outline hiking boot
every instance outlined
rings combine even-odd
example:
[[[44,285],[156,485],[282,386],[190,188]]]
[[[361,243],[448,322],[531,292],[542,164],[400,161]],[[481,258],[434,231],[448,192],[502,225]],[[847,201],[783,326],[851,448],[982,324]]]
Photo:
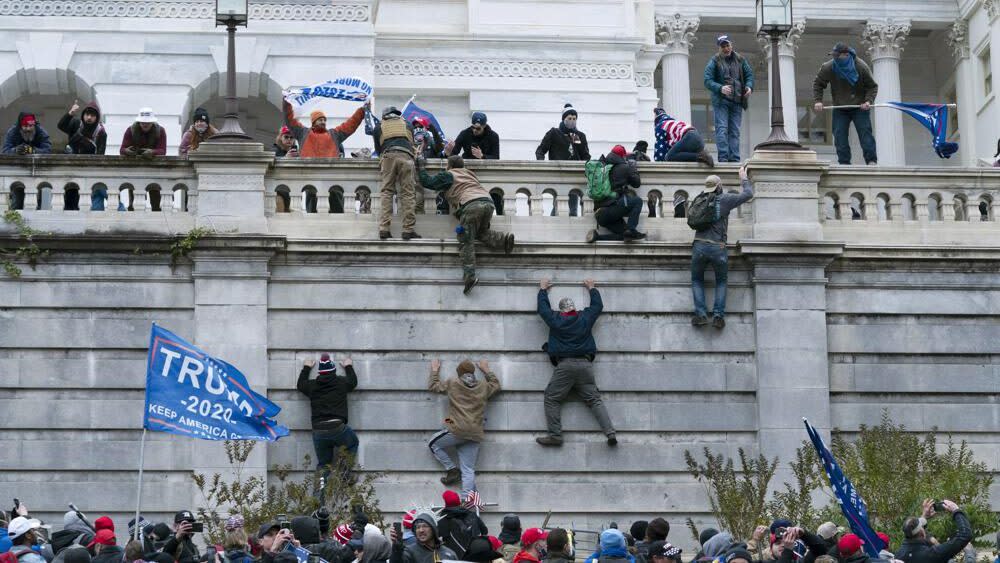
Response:
[[[696,158],[697,162],[705,164],[709,167],[714,167],[715,163],[712,157],[708,152],[708,151],[703,149],[703,150],[699,152]]]
[[[457,468],[453,468],[448,470],[445,476],[440,479],[441,483],[445,485],[449,485],[456,484],[461,482],[461,471]]]
[[[514,248],[515,242],[515,237],[513,233],[508,233],[504,239],[504,250],[505,254],[511,254]]]
[[[714,316],[712,320],[712,324],[714,328],[720,329],[724,328],[726,323],[723,317],[719,316]]]
[[[403,240],[419,239],[423,238],[420,235],[415,232],[405,232],[401,235]]]
[[[385,240],[393,238],[390,231],[379,231],[379,237],[381,240]]]
[[[607,435],[607,444],[609,447],[613,447],[617,446],[618,442],[615,433],[612,433]]]
[[[593,243],[596,241],[598,233],[596,229],[589,230],[586,236],[586,242],[589,243]]]
[[[464,287],[463,294],[468,295],[471,291],[478,283],[478,277],[473,275],[474,276],[468,276],[464,278]]]
[[[543,446],[552,446],[557,447],[562,445],[563,441],[561,437],[551,436],[546,436],[542,437],[536,438],[537,443]]]
[[[704,326],[709,324],[709,319],[705,316],[694,315],[691,319],[691,324],[694,326]]]
[[[647,237],[646,233],[641,232],[633,230],[627,230],[624,234],[624,240],[627,242],[635,241],[644,239]]]

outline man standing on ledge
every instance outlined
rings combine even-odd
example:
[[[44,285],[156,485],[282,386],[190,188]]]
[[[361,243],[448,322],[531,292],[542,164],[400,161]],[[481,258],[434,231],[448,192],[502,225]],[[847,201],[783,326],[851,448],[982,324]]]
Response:
[[[829,83],[834,106],[847,105],[859,106],[852,109],[845,108],[833,110],[832,123],[834,140],[839,164],[846,165],[851,164],[851,152],[849,140],[849,124],[854,123],[866,164],[877,164],[877,151],[876,142],[872,132],[870,109],[877,96],[878,86],[868,65],[863,61],[857,58],[855,50],[842,43],[837,43],[830,54],[833,58],[822,65],[815,78],[813,87],[814,107],[815,113],[822,114],[824,107],[822,102],[824,90]]]
[[[549,278],[542,278],[537,301],[538,313],[550,328],[548,341],[543,348],[548,353],[555,368],[553,375],[544,393],[544,405],[548,432],[547,436],[536,438],[537,442],[544,446],[561,446],[563,442],[561,423],[561,405],[574,388],[593,413],[607,438],[608,446],[617,446],[615,431],[595,381],[592,363],[597,351],[592,329],[603,309],[601,297],[592,279],[587,279],[583,283],[590,293],[590,306],[582,311],[577,311],[574,302],[566,296],[560,300],[558,313],[552,310],[547,291],[553,286]]]
[[[586,135],[577,129],[578,114],[571,104],[564,104],[560,126],[551,128],[543,138],[535,153],[537,160],[544,160],[547,153],[549,160],[569,160],[586,161],[591,159]]]
[[[383,109],[382,120],[374,129],[373,136],[375,150],[380,156],[380,193],[379,238],[383,240],[391,238],[390,230],[392,211],[392,200],[394,195],[398,194],[402,217],[402,238],[406,240],[423,238],[415,232],[416,194],[416,183],[414,163],[415,152],[412,125],[402,118],[400,110],[393,106]]]

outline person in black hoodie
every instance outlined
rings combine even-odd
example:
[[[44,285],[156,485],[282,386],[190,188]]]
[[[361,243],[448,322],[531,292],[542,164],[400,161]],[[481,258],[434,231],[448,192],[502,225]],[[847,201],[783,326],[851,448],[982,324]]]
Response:
[[[357,387],[357,377],[350,358],[345,359],[341,362],[347,374],[343,377],[336,375],[336,365],[328,354],[324,353],[320,359],[317,378],[311,381],[308,376],[316,363],[313,359],[305,361],[297,382],[297,389],[309,398],[311,407],[311,420],[313,431],[313,440],[317,461],[317,469],[325,468],[323,475],[327,477],[341,447],[353,456],[357,453],[359,441],[354,431],[348,424],[348,409],[347,394]]]
[[[100,122],[101,118],[100,110],[96,100],[84,105],[80,119],[76,117],[76,113],[81,109],[76,99],[72,106],[57,124],[58,129],[68,135],[67,152],[72,154],[97,155],[105,155],[107,134],[103,126]]]
[[[903,523],[904,540],[899,550],[896,554],[896,558],[906,563],[945,563],[962,551],[973,538],[970,520],[957,504],[949,500],[945,500],[940,503],[946,511],[951,513],[956,529],[955,533],[949,540],[935,545],[931,543],[929,535],[925,528],[926,522],[936,514],[933,500],[928,499],[923,502],[923,513],[921,518],[909,518]]]
[[[564,105],[562,116],[562,121],[558,127],[551,128],[543,138],[535,153],[537,160],[544,160],[547,152],[549,160],[571,160],[584,161],[591,160],[586,135],[576,127],[578,114],[570,103]]]
[[[502,542],[501,552],[506,561],[510,562],[520,550],[520,539],[523,532],[520,520],[516,514],[508,513],[502,518],[501,525],[501,531],[497,538]]]
[[[348,546],[340,544],[336,539],[323,540],[321,536],[320,527],[318,519],[311,517],[304,516],[292,518],[291,523],[291,530],[296,540],[300,542],[302,548],[330,563],[350,563],[354,558],[354,553]]]
[[[586,242],[591,243],[600,240],[613,240],[629,242],[644,239],[646,234],[636,230],[643,207],[643,200],[633,192],[640,187],[641,181],[637,168],[633,162],[626,161],[626,149],[621,145],[616,145],[609,154],[602,158],[604,163],[612,165],[610,173],[610,181],[614,195],[595,202],[595,218],[599,227],[603,227],[609,230],[612,234],[599,234],[598,229],[591,230],[587,235]]]
[[[459,494],[452,490],[446,490],[442,495],[445,505],[438,522],[438,532],[443,545],[454,551],[460,559],[464,558],[471,542],[474,538],[487,535],[488,529],[481,519],[473,512],[461,505]]]
[[[192,528],[192,524],[197,521],[195,517],[189,510],[183,510],[175,514],[174,521],[174,534],[167,541],[163,548],[163,552],[172,556],[177,563],[197,563],[201,556],[192,538],[193,533]]]
[[[471,116],[471,126],[460,132],[448,155],[457,155],[460,151],[463,159],[500,159],[500,143],[498,134],[487,124],[487,117],[485,113],[476,111]]]

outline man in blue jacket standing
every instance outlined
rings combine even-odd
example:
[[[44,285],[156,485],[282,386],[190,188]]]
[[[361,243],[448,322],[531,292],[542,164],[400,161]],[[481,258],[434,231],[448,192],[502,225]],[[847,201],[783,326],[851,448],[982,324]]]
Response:
[[[570,298],[564,297],[559,302],[559,312],[552,310],[548,294],[552,284],[548,277],[540,281],[540,290],[538,294],[538,313],[550,329],[548,341],[544,347],[556,367],[544,394],[544,404],[548,435],[535,440],[543,446],[562,446],[561,405],[574,389],[593,413],[607,438],[608,446],[617,446],[615,431],[595,381],[592,363],[597,351],[592,330],[603,309],[601,297],[592,279],[587,279],[583,283],[590,293],[590,306],[579,312]]]
[[[704,85],[711,93],[718,158],[719,162],[740,162],[740,133],[743,110],[747,108],[749,98],[754,88],[754,77],[751,67],[744,57],[735,52],[731,39],[728,35],[721,35],[716,39],[720,51],[709,60],[704,72]]]

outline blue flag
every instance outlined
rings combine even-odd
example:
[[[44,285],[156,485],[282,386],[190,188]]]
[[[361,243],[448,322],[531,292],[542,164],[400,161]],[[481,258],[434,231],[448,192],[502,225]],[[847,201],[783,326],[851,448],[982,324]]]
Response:
[[[285,100],[294,107],[298,107],[316,98],[322,98],[355,101],[365,101],[372,93],[372,87],[362,79],[353,77],[343,77],[335,79],[310,87],[292,90],[286,93]]]
[[[415,118],[420,117],[427,119],[430,125],[438,134],[444,143],[449,142],[443,130],[435,116],[430,112],[421,108],[412,102],[412,97],[403,108],[401,112],[403,117],[407,122],[412,123]]]
[[[864,543],[863,547],[865,552],[872,558],[878,558],[879,551],[886,547],[869,525],[867,507],[851,482],[844,474],[840,467],[816,430],[809,424],[808,420],[803,419],[808,434],[822,462],[843,514],[847,520],[851,529]]]
[[[946,141],[947,133],[948,106],[943,104],[914,104],[890,101],[885,103],[886,106],[895,108],[908,114],[919,122],[933,134],[933,147],[939,158],[950,158],[959,148],[959,144]]]
[[[145,405],[143,427],[149,430],[167,432],[207,440],[246,440],[273,441],[289,434],[288,428],[278,425],[273,419],[282,409],[251,389],[244,375],[236,368],[223,360],[211,356],[167,330],[153,324],[151,332],[147,364]]]

